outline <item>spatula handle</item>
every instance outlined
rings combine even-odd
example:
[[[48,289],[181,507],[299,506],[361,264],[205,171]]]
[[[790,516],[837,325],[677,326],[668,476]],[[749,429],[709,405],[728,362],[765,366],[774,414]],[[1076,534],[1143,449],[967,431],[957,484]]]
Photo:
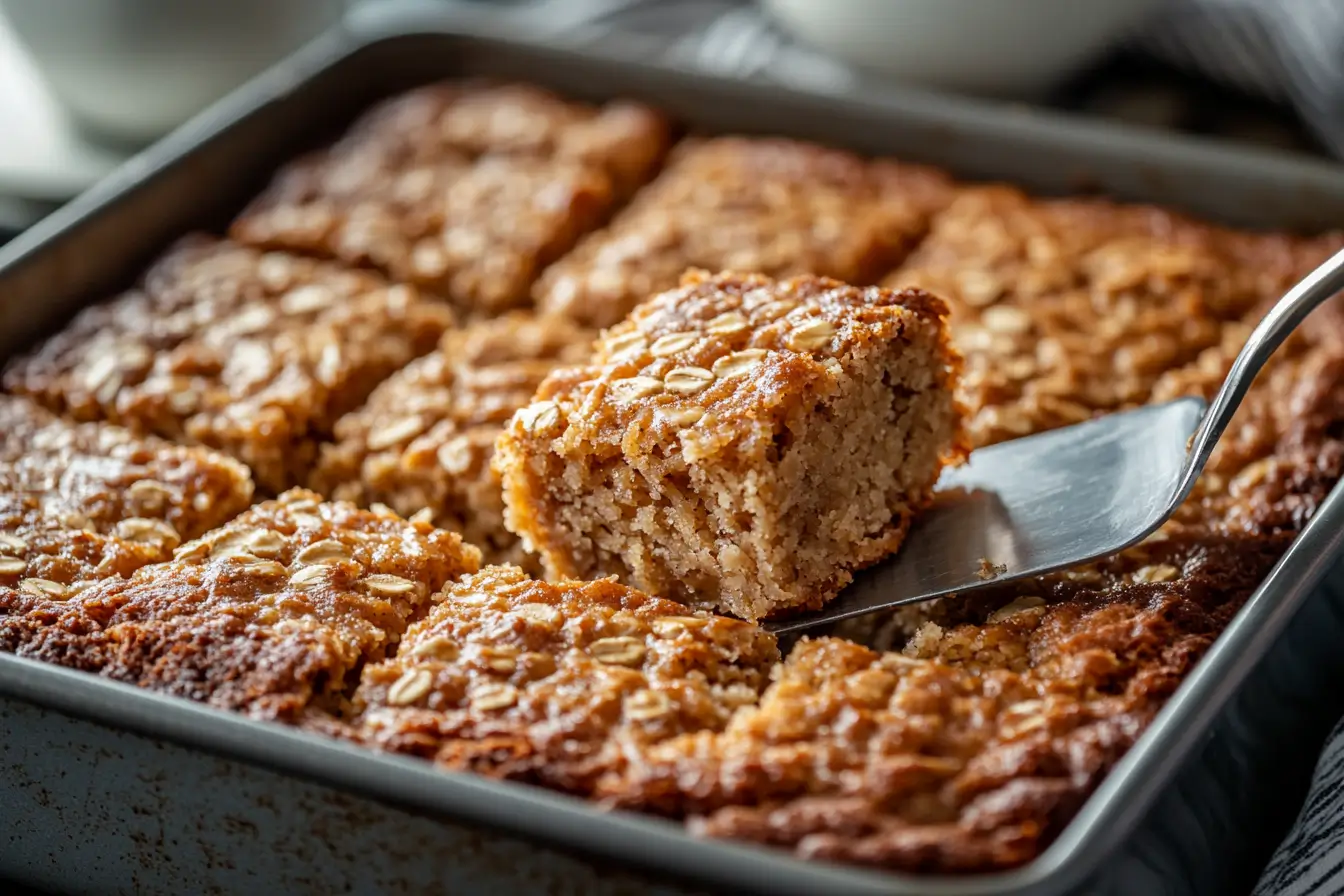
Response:
[[[1255,378],[1274,352],[1313,310],[1344,289],[1344,249],[1328,259],[1291,289],[1274,305],[1257,326],[1236,358],[1227,376],[1192,438],[1182,479],[1172,502],[1173,508],[1187,497],[1222,434],[1230,422]]]

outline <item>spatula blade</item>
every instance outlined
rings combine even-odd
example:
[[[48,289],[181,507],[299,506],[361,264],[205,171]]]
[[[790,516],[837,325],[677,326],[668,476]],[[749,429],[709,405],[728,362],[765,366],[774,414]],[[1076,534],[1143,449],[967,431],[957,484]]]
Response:
[[[1180,481],[1189,441],[1205,411],[1206,403],[1195,397],[1116,414],[973,451],[967,464],[946,471],[938,484],[938,502],[918,518],[897,555],[857,575],[855,582],[818,613],[770,624],[773,631],[791,631],[883,609],[1054,571],[1118,552],[1144,539],[1164,521]]]

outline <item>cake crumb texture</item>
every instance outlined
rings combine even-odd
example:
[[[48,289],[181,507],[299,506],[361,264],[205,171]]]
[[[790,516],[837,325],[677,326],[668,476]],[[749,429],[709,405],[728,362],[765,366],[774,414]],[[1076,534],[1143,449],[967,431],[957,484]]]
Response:
[[[541,556],[551,577],[587,578],[611,574],[651,594],[718,609],[749,620],[820,606],[851,580],[853,572],[897,550],[915,513],[928,504],[943,463],[960,457],[959,415],[950,391],[957,360],[948,347],[941,301],[924,293],[863,289],[812,276],[776,281],[757,275],[692,273],[675,289],[652,299],[603,335],[591,367],[560,370],[542,384],[533,403],[517,413],[499,443],[497,461],[505,486],[508,526]]]

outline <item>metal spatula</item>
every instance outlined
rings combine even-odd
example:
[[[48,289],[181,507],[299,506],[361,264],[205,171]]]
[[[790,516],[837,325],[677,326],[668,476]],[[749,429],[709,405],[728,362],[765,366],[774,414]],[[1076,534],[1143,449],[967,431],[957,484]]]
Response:
[[[897,555],[856,577],[856,581],[819,613],[771,624],[775,631],[791,631],[889,608],[1059,570],[1121,551],[1143,540],[1169,518],[1190,491],[1250,385],[1273,352],[1313,309],[1344,288],[1344,254],[1341,250],[1280,299],[1251,334],[1206,414],[1204,401],[1194,397],[1122,413],[976,450],[965,465],[946,471],[938,484],[939,501],[918,519]]]

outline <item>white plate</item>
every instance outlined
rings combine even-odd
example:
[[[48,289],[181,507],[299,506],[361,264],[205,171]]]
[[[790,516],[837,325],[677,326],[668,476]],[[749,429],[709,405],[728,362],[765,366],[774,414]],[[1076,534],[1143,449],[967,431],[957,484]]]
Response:
[[[906,80],[957,91],[1021,98],[1036,97],[1100,53],[1158,8],[1166,0],[761,0],[773,17],[800,39],[848,62]]]

